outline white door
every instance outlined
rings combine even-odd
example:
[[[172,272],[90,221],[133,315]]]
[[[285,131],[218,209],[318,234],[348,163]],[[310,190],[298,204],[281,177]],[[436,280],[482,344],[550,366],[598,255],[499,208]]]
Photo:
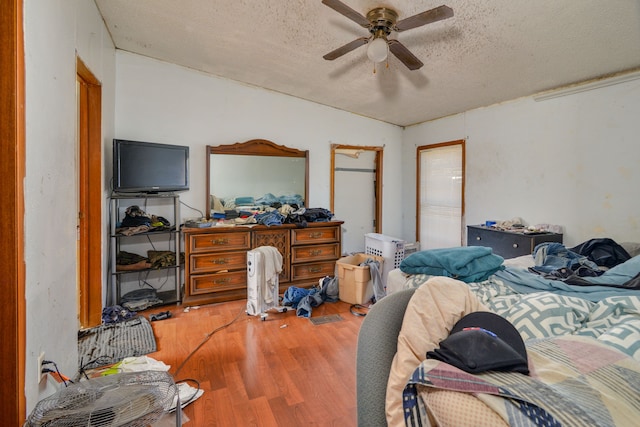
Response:
[[[377,152],[372,150],[336,150],[335,154],[334,177],[334,210],[335,218],[344,221],[342,228],[342,254],[357,253],[363,253],[365,248],[364,234],[375,232],[375,182],[376,174],[375,163]]]

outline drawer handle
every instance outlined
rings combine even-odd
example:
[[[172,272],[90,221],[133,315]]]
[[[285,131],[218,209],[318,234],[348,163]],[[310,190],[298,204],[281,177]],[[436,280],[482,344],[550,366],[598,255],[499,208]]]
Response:
[[[217,259],[210,261],[214,264],[218,264],[218,265],[222,264],[226,264],[229,263],[229,259],[223,258],[225,259]]]
[[[226,278],[224,279],[219,279],[213,280],[213,284],[216,285],[227,284],[231,282],[231,280],[230,278]]]
[[[310,233],[310,237],[313,238],[318,238],[322,237],[322,233],[320,232],[312,232],[314,233]]]
[[[511,246],[514,248],[518,248],[519,245],[516,243],[515,243]]]
[[[212,243],[216,245],[225,245],[229,243],[229,240],[226,238],[220,238],[222,239],[217,239],[211,240]]]
[[[314,273],[318,273],[322,271],[322,268],[320,267],[310,267],[309,270],[309,272]]]
[[[481,239],[480,235],[479,237],[478,235],[476,238],[477,241],[480,241]]]
[[[311,256],[317,256],[321,254],[322,254],[322,250],[317,249],[315,250],[311,250],[310,253]]]

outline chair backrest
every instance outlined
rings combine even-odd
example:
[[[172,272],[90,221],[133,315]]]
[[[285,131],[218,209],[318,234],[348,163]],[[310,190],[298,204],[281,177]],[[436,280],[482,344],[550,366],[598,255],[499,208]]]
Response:
[[[397,349],[397,340],[402,324],[406,307],[416,288],[396,292],[383,298],[372,306],[364,320],[359,331],[356,356],[356,381],[358,426],[367,427],[382,427],[387,425],[385,411],[386,390],[391,364]]]

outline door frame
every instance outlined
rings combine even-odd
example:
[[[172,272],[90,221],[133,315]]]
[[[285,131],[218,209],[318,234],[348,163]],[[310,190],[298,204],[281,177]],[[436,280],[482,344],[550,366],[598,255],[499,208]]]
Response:
[[[421,184],[420,186],[421,176],[420,157],[421,151],[455,145],[460,145],[462,152],[462,173],[461,192],[462,196],[461,205],[461,240],[460,245],[464,244],[465,199],[466,171],[466,140],[462,139],[420,146],[416,147],[416,241],[420,241],[420,212]]]
[[[79,57],[76,57],[76,69],[78,85],[78,216],[78,248],[77,252],[78,262],[78,312],[81,329],[101,325],[102,299],[102,157],[101,100],[102,90],[101,83]]]
[[[25,210],[24,187],[26,156],[25,125],[25,79],[23,17],[23,0],[1,0],[1,6],[3,11],[0,15],[0,51],[0,97],[4,100],[0,104],[0,114],[5,120],[0,121],[0,168],[3,172],[0,176],[0,245],[3,249],[3,255],[0,259],[0,271],[7,286],[3,288],[4,309],[0,311],[0,357],[5,374],[0,382],[0,411],[3,421],[8,425],[23,425],[26,415],[25,377],[26,337],[25,275],[24,236],[24,218]]]
[[[336,149],[344,149],[370,151],[374,151],[376,154],[374,162],[375,164],[375,184],[374,188],[375,206],[375,212],[374,216],[375,226],[374,228],[376,233],[381,233],[382,221],[382,197],[383,157],[383,151],[384,147],[374,146],[362,146],[335,144],[331,144],[330,181],[330,208],[331,212],[334,212],[335,192],[335,159]]]

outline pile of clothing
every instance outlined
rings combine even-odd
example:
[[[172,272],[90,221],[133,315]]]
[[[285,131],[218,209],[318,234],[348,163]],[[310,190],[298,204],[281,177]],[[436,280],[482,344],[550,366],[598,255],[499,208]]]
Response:
[[[339,292],[337,277],[327,276],[319,281],[319,285],[308,289],[291,286],[286,290],[283,296],[283,305],[294,308],[298,317],[303,317],[307,318],[311,317],[313,307],[317,307],[325,302],[335,302],[339,300],[338,296]]]

